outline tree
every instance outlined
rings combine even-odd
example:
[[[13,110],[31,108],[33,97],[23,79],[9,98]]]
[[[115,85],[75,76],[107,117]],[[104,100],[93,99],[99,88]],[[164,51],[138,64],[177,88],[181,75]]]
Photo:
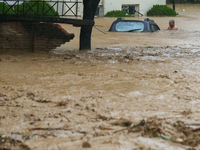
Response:
[[[91,20],[94,21],[94,18],[96,10],[100,1],[101,0],[83,0],[84,10],[83,15],[83,19],[87,20]],[[91,50],[91,40],[92,28],[94,27],[88,26],[83,26],[81,27],[80,40],[80,50],[86,50],[84,49]]]

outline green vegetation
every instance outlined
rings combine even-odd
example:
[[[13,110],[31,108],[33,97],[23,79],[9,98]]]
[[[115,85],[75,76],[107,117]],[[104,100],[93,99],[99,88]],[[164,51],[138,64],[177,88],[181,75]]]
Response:
[[[0,14],[6,13],[6,14],[14,14],[14,11],[12,9],[10,9],[10,7],[3,2],[0,2]],[[9,10],[10,9],[10,10]],[[8,12],[7,11],[8,11]]]
[[[171,8],[166,5],[155,5],[147,12],[147,16],[175,16],[179,14],[177,13]]]
[[[44,1],[40,0],[31,0],[33,1],[25,2],[23,3],[18,6],[17,5],[15,9],[16,13],[18,10],[18,14],[25,14],[26,12],[26,15],[45,16],[50,16],[59,17],[58,13],[55,10],[50,4]]]
[[[105,17],[131,17],[133,16],[125,11],[115,10],[112,11],[110,11],[106,13]]]

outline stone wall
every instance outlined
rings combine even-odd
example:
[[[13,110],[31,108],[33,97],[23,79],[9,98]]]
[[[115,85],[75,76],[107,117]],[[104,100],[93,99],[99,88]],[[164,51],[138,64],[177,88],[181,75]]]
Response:
[[[47,23],[29,22],[24,22],[9,21],[5,22],[0,22],[0,51],[3,50],[3,51],[10,50],[22,50],[35,52],[36,51],[45,51],[47,52],[52,50],[69,41],[74,38],[74,34],[70,34],[61,27],[60,25],[51,23]]]

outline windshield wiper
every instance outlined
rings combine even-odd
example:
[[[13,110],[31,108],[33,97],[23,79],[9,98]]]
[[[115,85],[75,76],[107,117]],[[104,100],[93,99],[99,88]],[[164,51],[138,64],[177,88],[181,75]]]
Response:
[[[126,31],[127,32],[131,32],[139,30],[142,30],[140,29],[135,29]]]

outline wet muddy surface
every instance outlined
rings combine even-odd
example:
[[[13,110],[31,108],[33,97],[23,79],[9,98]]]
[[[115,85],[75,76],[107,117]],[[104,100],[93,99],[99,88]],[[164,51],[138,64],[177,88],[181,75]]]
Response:
[[[200,149],[200,98],[199,90],[200,76],[200,30],[198,13],[191,12],[186,14],[182,13],[176,18],[180,31],[165,31],[170,18],[166,17],[162,18],[153,18],[163,30],[152,34],[150,33],[133,34],[129,33],[110,33],[106,32],[110,25],[114,19],[104,18],[96,18],[96,24],[104,26],[97,27],[107,33],[105,35],[94,29],[92,51],[78,51],[78,38],[79,28],[73,28],[67,24],[62,26],[70,32],[75,33],[76,37],[73,41],[64,45],[49,53],[5,52],[0,52],[0,149],[41,150],[65,150],[94,149],[103,150],[107,149],[112,150],[151,150],[196,150]]]

